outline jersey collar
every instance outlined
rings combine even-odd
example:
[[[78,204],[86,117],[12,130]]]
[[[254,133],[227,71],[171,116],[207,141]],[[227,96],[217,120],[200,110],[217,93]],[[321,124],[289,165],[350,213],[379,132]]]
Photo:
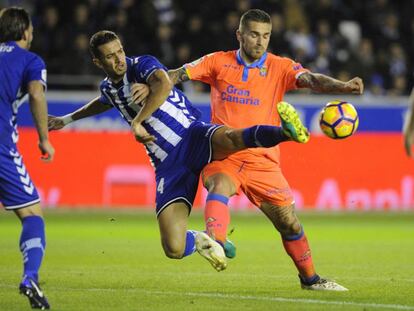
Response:
[[[251,64],[248,65],[242,58],[241,55],[240,50],[241,49],[237,50],[237,61],[239,64],[244,66],[243,72],[242,81],[247,81],[248,79],[248,70],[253,68],[257,68],[261,69],[262,68],[267,57],[267,52],[264,53],[261,58],[257,60]]]

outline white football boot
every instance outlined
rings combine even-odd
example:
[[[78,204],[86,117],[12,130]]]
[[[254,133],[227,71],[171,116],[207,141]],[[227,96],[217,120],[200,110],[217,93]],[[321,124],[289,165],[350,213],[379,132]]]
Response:
[[[331,280],[326,279],[321,277],[318,281],[313,284],[309,285],[305,284],[301,281],[301,288],[304,289],[309,290],[328,291],[348,291],[348,289]]]
[[[203,232],[197,232],[195,239],[196,247],[199,254],[208,260],[213,267],[218,271],[221,271],[227,268],[227,260],[222,246],[205,233]]]

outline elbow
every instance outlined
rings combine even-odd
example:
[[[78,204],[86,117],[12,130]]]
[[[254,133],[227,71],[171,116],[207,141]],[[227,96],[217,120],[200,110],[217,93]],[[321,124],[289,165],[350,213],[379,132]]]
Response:
[[[167,83],[164,83],[164,89],[167,94],[169,94],[173,88],[174,86],[174,85],[171,79],[169,79],[165,82]]]
[[[45,93],[41,91],[34,91],[29,93],[29,101],[30,103],[37,102],[41,102],[45,100]]]

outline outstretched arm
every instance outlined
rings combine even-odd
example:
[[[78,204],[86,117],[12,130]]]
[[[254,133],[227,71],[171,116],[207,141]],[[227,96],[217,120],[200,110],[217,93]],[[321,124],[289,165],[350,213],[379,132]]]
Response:
[[[168,75],[174,85],[175,85],[182,82],[189,81],[190,79],[184,66],[177,69],[170,70],[168,71]]]
[[[409,105],[407,118],[405,123],[403,132],[404,136],[404,144],[406,152],[407,155],[414,158],[414,155],[412,149],[414,142],[414,89],[413,87],[409,101]]]
[[[71,113],[64,116],[60,117],[49,115],[48,120],[48,126],[49,130],[58,130],[62,128],[68,124],[74,121],[84,118],[99,114],[108,110],[112,108],[112,106],[106,105],[103,104],[99,101],[100,97],[96,97],[96,98],[92,100],[77,110]]]
[[[38,132],[39,140],[38,146],[42,154],[41,159],[45,161],[51,161],[53,158],[55,152],[53,147],[50,143],[48,138],[47,123],[47,106],[45,93],[44,89],[44,85],[39,81],[32,81],[28,83],[28,88],[29,100],[31,112],[33,116],[34,122]]]
[[[308,88],[316,92],[323,93],[333,93],[356,94],[362,94],[364,87],[362,79],[356,77],[346,82],[343,82],[328,76],[322,74],[307,72],[299,76],[297,83],[298,88]]]

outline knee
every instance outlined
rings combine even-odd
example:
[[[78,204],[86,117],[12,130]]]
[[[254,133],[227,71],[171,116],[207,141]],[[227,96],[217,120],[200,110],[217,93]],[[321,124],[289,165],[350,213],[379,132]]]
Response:
[[[282,236],[292,236],[300,234],[302,230],[302,227],[300,222],[295,213],[294,212],[286,215],[283,216],[285,217],[280,217],[279,228],[278,228]]]
[[[220,194],[228,197],[233,195],[235,192],[235,187],[231,179],[227,176],[223,174],[217,174],[209,178],[206,182],[206,186],[208,190],[209,194],[210,193]]]
[[[165,254],[168,258],[175,259],[179,259],[183,258],[184,252],[184,246],[180,245],[179,243],[169,242],[164,242],[163,245],[163,249]]]
[[[17,215],[19,219],[22,219],[26,217],[33,216],[38,216],[43,218],[43,214],[39,203],[36,203],[36,204],[23,208],[15,210],[15,214]]]
[[[302,230],[302,227],[300,223],[297,218],[293,220],[282,225],[281,228],[280,232],[282,235],[283,236],[291,236],[300,234]]]

